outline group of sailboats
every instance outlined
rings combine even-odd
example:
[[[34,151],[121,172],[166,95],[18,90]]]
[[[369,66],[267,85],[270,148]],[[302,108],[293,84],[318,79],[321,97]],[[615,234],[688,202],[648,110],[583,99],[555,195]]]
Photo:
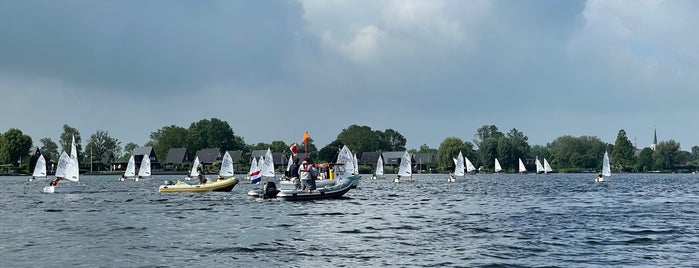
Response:
[[[545,173],[543,174],[549,173],[553,171],[549,163],[545,157],[544,159],[543,166],[540,160],[539,160],[537,156],[535,160],[536,169],[536,173]]]
[[[141,165],[139,169],[138,173],[136,173],[136,169],[135,156],[131,155],[127,164],[127,167],[124,173],[120,179],[120,181],[124,181],[128,179],[132,179],[135,181],[139,181],[139,179],[148,178],[151,176],[151,164],[149,156],[144,155]]]

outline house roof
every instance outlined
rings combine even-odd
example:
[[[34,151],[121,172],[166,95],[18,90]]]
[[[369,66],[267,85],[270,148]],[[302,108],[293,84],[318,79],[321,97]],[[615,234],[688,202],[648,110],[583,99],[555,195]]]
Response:
[[[398,165],[400,164],[400,160],[405,152],[403,151],[398,151],[396,152],[384,152],[383,154],[384,160],[384,164],[389,165]]]
[[[187,156],[187,149],[185,148],[170,148],[167,155],[165,163],[180,164],[190,161]]]
[[[197,151],[196,155],[199,159],[200,162],[205,164],[209,164],[220,161],[222,159],[222,155],[219,148],[205,148],[207,149],[202,149],[198,151]]]
[[[376,165],[377,162],[379,157],[382,153],[380,152],[363,152],[359,161],[359,164],[363,164]]]
[[[242,156],[242,150],[236,150],[232,151],[227,151],[231,157],[234,163],[238,162],[239,160]]]
[[[288,161],[288,156],[283,153],[276,153],[272,152],[272,156],[274,165],[286,165]],[[251,154],[251,159],[256,158],[258,159],[266,154],[267,150],[253,150]]]

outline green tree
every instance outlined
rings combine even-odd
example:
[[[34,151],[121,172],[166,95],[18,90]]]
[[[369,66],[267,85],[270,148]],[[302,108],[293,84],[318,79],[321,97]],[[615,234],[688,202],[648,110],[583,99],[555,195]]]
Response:
[[[145,145],[152,147],[156,155],[161,162],[164,162],[166,158],[170,148],[188,148],[186,139],[187,133],[187,129],[174,125],[169,126],[166,126],[150,134],[150,141]],[[129,150],[128,151],[125,146],[124,151],[126,155],[130,156],[133,149]]]
[[[692,156],[693,156],[692,160],[695,161],[699,160],[699,146],[695,146],[697,145],[693,146],[692,145],[691,152]]]
[[[45,157],[46,159],[44,160],[49,161],[58,162],[59,158],[58,146],[52,139],[48,138],[43,138],[39,141],[43,144],[40,148],[40,149],[42,153]]]
[[[606,150],[610,149],[607,145],[598,138],[589,136],[575,137],[567,135],[558,138],[552,142],[548,146],[552,156],[559,165],[559,166],[567,168],[581,168],[596,169],[601,166],[602,160],[602,156]]]
[[[464,141],[457,137],[446,137],[441,143],[435,158],[437,166],[440,170],[445,170],[449,169],[454,166],[453,159],[458,156],[459,152],[466,153],[468,149]]]
[[[366,126],[350,125],[348,128],[344,129],[338,134],[337,139],[345,145],[354,153],[360,154],[364,152],[374,152],[379,150],[378,142],[377,140],[376,133],[372,131],[370,127]]]
[[[290,153],[289,145],[288,145],[283,141],[274,141],[270,144],[270,148],[272,152],[276,152],[288,154]]]
[[[387,129],[383,132],[379,131],[375,131],[375,136],[378,141],[378,146],[377,150],[382,151],[405,151],[405,146],[407,142],[406,138],[398,132],[392,129]]]
[[[622,128],[618,133],[613,149],[611,153],[611,158],[614,159],[615,166],[621,166],[623,170],[625,168],[632,167],[634,163],[634,156],[635,150],[631,142],[627,137],[626,133]]]
[[[667,141],[662,141],[657,144],[654,155],[655,165],[657,169],[667,170],[671,170],[675,168],[675,166],[679,165],[680,143],[673,140],[669,140]]]
[[[98,130],[90,136],[90,138],[86,146],[86,158],[84,162],[88,163],[91,161],[99,161],[106,152],[110,152],[115,158],[121,157],[121,143],[118,139],[111,137],[107,131]],[[91,157],[93,159],[88,159]]]
[[[15,128],[11,128],[0,136],[0,163],[11,164],[18,167],[21,161],[29,161],[29,151],[33,143],[31,137],[24,135],[22,131]]]
[[[139,146],[131,141],[124,146],[123,155],[118,159],[123,162],[128,161],[134,150]],[[158,156],[157,154],[156,152],[156,156]]]
[[[82,154],[81,137],[79,131],[75,128],[71,127],[64,123],[63,129],[63,133],[61,134],[59,142],[62,150],[68,154],[70,154],[71,148],[71,143],[74,136],[75,139],[77,154],[78,159],[81,159]]]
[[[640,153],[637,159],[635,166],[636,170],[641,172],[645,172],[653,170],[655,170],[654,163],[655,162],[653,158],[654,152],[652,149],[648,148],[644,148]]]
[[[474,144],[480,148],[481,147],[483,142],[489,139],[492,139],[497,140],[501,137],[505,135],[504,134],[498,130],[498,128],[494,125],[485,125],[478,129],[477,129],[476,133],[474,136]]]
[[[515,161],[515,159],[522,158],[524,162],[524,160],[530,157],[530,146],[528,143],[528,137],[521,132],[514,128],[508,132],[507,137],[507,142],[509,142],[512,149],[512,160]],[[513,164],[514,167],[514,161]]]
[[[318,159],[319,161],[330,162],[335,162],[340,149],[343,144],[338,140],[335,140],[321,149],[318,153]]]
[[[418,153],[435,153],[435,155],[438,151],[438,149],[431,148],[426,144],[424,144],[419,147],[419,150],[412,152],[413,154]]]
[[[218,148],[223,151],[230,150],[242,150],[245,148],[245,144],[242,138],[237,138],[230,126],[226,121],[220,120],[216,118],[209,119],[204,119],[191,124],[187,132],[186,139],[190,156],[193,157],[196,151],[207,148]]]

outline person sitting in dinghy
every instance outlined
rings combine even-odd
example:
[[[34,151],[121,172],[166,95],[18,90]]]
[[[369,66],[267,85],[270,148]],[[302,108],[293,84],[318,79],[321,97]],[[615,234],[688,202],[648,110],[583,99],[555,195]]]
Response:
[[[56,177],[56,179],[52,180],[49,185],[52,186],[56,186],[59,181],[63,180],[63,177]]]

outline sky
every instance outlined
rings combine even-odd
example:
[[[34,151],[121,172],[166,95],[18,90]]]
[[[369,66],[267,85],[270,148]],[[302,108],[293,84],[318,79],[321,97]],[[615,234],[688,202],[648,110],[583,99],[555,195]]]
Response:
[[[0,0],[0,133],[15,127],[31,137],[36,146],[46,136],[58,142],[64,123],[79,130],[84,144],[95,131],[105,131],[123,143],[146,144],[150,133],[170,124],[184,127],[203,119],[217,118],[225,121],[249,144],[280,140],[287,143],[300,142],[306,130],[320,149],[334,140],[340,132],[352,124],[369,126],[374,130],[394,129],[406,137],[408,150],[424,144],[436,149],[447,136],[472,141],[478,127],[495,124],[504,134],[514,128],[528,136],[530,145],[545,145],[564,135],[599,137],[603,142],[614,143],[620,129],[624,129],[631,142],[642,148],[651,144],[655,128],[660,141],[674,139],[685,151],[699,144],[697,108],[699,84],[699,2],[691,0],[603,1],[568,1],[548,0],[526,1],[426,1],[322,0],[276,1],[166,1]]]

